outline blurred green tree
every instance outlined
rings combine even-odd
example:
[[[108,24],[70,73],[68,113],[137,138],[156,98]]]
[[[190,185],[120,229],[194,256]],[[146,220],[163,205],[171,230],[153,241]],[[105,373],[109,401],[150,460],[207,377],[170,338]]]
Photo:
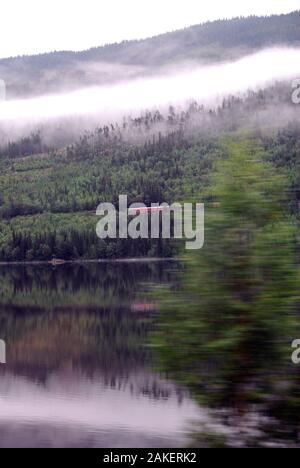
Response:
[[[177,288],[162,291],[161,311],[154,341],[162,367],[190,389],[199,403],[203,403],[215,408],[227,408],[238,417],[244,415],[249,409],[250,404],[262,404],[275,395],[282,378],[287,378],[290,361],[292,339],[298,336],[295,307],[298,296],[298,269],[295,251],[295,222],[286,209],[285,192],[288,184],[283,176],[264,160],[264,153],[256,143],[250,141],[224,142],[229,156],[218,162],[205,198],[205,243],[203,249],[185,254],[185,267],[179,275]]]

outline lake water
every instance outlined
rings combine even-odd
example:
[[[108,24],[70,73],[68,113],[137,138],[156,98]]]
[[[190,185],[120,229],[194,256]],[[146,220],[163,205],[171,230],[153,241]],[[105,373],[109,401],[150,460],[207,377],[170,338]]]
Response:
[[[7,364],[0,364],[0,447],[183,447],[187,442],[186,430],[198,411],[196,405],[187,394],[164,376],[155,371],[150,349],[147,345],[149,333],[154,325],[155,318],[148,292],[153,284],[170,283],[174,275],[174,262],[131,262],[123,263],[78,264],[53,267],[45,265],[27,266],[0,266],[0,338],[6,341]]]

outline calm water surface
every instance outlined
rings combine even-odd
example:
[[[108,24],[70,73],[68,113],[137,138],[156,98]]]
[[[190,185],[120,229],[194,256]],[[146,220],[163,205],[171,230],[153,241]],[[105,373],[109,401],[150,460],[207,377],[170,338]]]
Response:
[[[7,342],[7,365],[0,364],[0,446],[5,447],[170,447],[182,446],[187,442],[186,430],[198,411],[196,405],[185,392],[164,376],[154,372],[151,353],[146,345],[149,332],[153,326],[155,318],[148,295],[149,288],[154,284],[172,282],[174,275],[174,263],[162,262],[112,263],[77,265],[66,265],[55,268],[48,266],[1,266],[0,271],[0,338]]]

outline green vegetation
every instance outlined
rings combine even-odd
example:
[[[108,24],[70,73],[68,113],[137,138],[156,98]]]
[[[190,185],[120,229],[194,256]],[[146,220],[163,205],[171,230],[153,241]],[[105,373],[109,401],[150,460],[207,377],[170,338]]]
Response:
[[[203,249],[186,255],[186,267],[179,277],[180,287],[175,290],[163,292],[159,323],[155,341],[163,368],[169,372],[181,383],[189,387],[197,400],[216,409],[227,409],[228,418],[235,416],[234,425],[247,424],[243,417],[256,407],[258,421],[262,415],[274,416],[279,422],[274,423],[268,441],[277,442],[285,438],[290,442],[296,442],[298,422],[294,412],[299,409],[299,393],[296,389],[300,374],[291,362],[291,342],[299,333],[299,320],[296,307],[299,300],[299,269],[296,252],[296,220],[288,209],[289,183],[267,160],[267,153],[254,141],[225,144],[229,157],[219,162],[206,191],[207,206],[205,231],[206,239]],[[238,435],[245,445],[262,445],[270,423],[266,422],[261,434],[246,429]],[[281,134],[276,138],[285,146],[288,140]],[[282,160],[277,146],[276,161]],[[204,442],[200,433],[197,444]]]
[[[111,84],[135,77],[147,76],[167,65],[188,61],[204,63],[235,59],[263,48],[278,46],[299,46],[300,40],[299,22],[300,12],[298,11],[285,15],[275,15],[268,17],[250,17],[216,21],[194,26],[143,40],[135,41],[125,41],[119,44],[113,44],[80,52],[69,52],[65,51],[39,55],[11,58],[0,60],[0,77],[5,80],[9,97],[24,97],[80,88],[93,85]],[[97,63],[101,72],[97,73]]]
[[[17,372],[41,382],[57,370],[81,370],[91,377],[100,371],[115,388],[120,375],[130,387],[129,373],[147,369],[155,351],[162,371],[179,383],[178,396],[187,388],[198,403],[209,409],[209,418],[194,433],[195,445],[232,446],[299,445],[300,369],[291,363],[291,342],[299,336],[299,284],[300,130],[299,107],[291,103],[291,83],[277,83],[263,89],[225,98],[211,108],[193,101],[181,108],[169,107],[168,111],[148,110],[135,118],[130,116],[83,133],[92,124],[87,117],[53,120],[31,134],[13,138],[14,129],[5,123],[0,127],[0,263],[0,305],[1,338],[9,344],[9,363],[5,373]],[[111,84],[148,76],[166,76],[167,69],[180,70],[189,64],[212,64],[233,60],[267,47],[300,45],[300,11],[280,16],[239,18],[211,22],[140,41],[123,42],[82,52],[64,52],[0,60],[0,76],[6,81],[8,98],[26,97],[63,92],[90,86]],[[180,243],[162,239],[120,239],[105,241],[96,237],[96,207],[103,202],[117,204],[121,194],[127,195],[129,203],[186,202],[205,202],[205,241],[203,249],[182,254]],[[157,263],[80,262],[76,260],[152,257],[167,257],[183,255],[176,278]],[[167,398],[168,394],[150,380],[140,391],[143,395]],[[54,258],[77,262],[54,267],[41,263]],[[34,265],[10,265],[14,262],[34,262]],[[150,298],[144,282],[155,291]],[[144,346],[152,335],[152,348]]]
[[[106,258],[128,256],[170,256],[174,252],[170,242],[161,240],[113,241],[105,243],[96,237],[96,226],[98,219],[95,214],[97,206],[103,201],[118,202],[119,194],[128,194],[128,203],[144,201],[148,206],[152,202],[171,202],[182,198],[188,185],[191,190],[201,178],[205,180],[213,159],[210,155],[217,154],[217,144],[211,141],[200,141],[196,144],[188,144],[181,132],[177,131],[140,145],[134,145],[124,142],[109,143],[105,146],[101,143],[96,145],[88,139],[82,139],[75,145],[62,152],[24,158],[3,159],[0,180],[0,212],[2,220],[0,224],[0,259],[5,261],[48,260],[54,256],[67,260],[82,258]]]
[[[167,114],[163,115],[159,111],[146,113],[135,119],[129,118],[123,120],[122,127],[115,124],[98,128],[93,132],[85,134],[75,143],[64,148],[46,152],[40,154],[38,150],[47,148],[39,133],[2,147],[0,153],[0,261],[18,261],[51,260],[53,256],[67,260],[143,256],[169,257],[176,253],[178,246],[167,240],[113,240],[105,242],[98,239],[95,230],[98,219],[95,214],[97,206],[106,200],[117,205],[119,194],[128,195],[128,203],[143,202],[148,206],[153,202],[163,202],[171,203],[195,196],[201,201],[214,163],[228,155],[220,143],[221,132],[237,135],[244,127],[256,126],[252,114],[258,116],[276,102],[287,103],[290,90],[280,84],[265,90],[247,94],[244,98],[229,97],[216,109],[207,109],[194,102],[185,110],[170,108]],[[252,135],[264,147],[267,159],[287,171],[290,182],[289,204],[293,206],[294,213],[298,213],[299,147],[300,125],[296,121],[277,132],[252,130]],[[26,155],[29,142],[34,145],[38,140],[37,154]],[[287,114],[296,110],[290,102]]]

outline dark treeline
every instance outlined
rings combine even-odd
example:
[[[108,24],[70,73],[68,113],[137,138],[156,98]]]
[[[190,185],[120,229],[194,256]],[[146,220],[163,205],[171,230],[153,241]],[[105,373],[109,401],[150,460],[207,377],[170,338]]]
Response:
[[[44,153],[65,148],[68,144],[67,151],[69,159],[81,160],[88,157],[101,156],[104,151],[123,149],[123,145],[139,146],[145,143],[154,141],[172,133],[184,132],[184,136],[188,139],[195,135],[215,135],[223,132],[264,127],[268,126],[268,121],[272,120],[272,127],[281,127],[289,120],[293,120],[299,116],[291,98],[291,90],[290,83],[278,82],[273,85],[256,91],[250,90],[240,95],[230,95],[219,99],[219,103],[212,103],[211,106],[192,101],[185,105],[175,107],[170,105],[167,111],[157,109],[144,111],[138,117],[126,116],[117,122],[110,122],[91,131],[87,131],[75,141],[74,133],[71,129],[75,122],[67,120],[49,131],[45,128],[41,128],[16,140],[12,140],[5,144],[0,145],[0,159],[8,158],[15,159]],[[280,105],[282,106],[282,113],[277,113],[274,108]],[[62,134],[68,135],[62,139]]]
[[[290,183],[289,205],[298,213],[299,188],[299,122],[296,117],[297,107],[290,102],[290,89],[284,85],[278,84],[267,89],[248,93],[245,97],[231,96],[223,99],[219,106],[211,109],[192,101],[185,110],[172,107],[164,114],[158,111],[146,112],[137,118],[125,117],[121,124],[110,124],[85,134],[75,143],[59,150],[46,153],[19,157],[18,152],[0,157],[1,172],[0,179],[0,257],[2,261],[46,260],[57,257],[67,260],[83,258],[108,258],[130,256],[171,256],[174,252],[174,245],[166,241],[132,240],[100,241],[96,236],[95,230],[98,219],[94,214],[99,203],[109,201],[117,206],[119,194],[128,195],[128,203],[143,202],[148,206],[153,202],[163,202],[172,203],[196,196],[201,199],[208,182],[211,171],[216,161],[227,156],[221,143],[223,133],[235,134],[248,128],[252,136],[264,146],[267,158],[288,172]],[[285,107],[285,123],[291,117],[295,122],[273,131],[268,131],[268,119],[274,119],[273,114],[279,104]],[[30,136],[42,147],[42,135]]]
[[[22,157],[39,154],[49,151],[48,147],[42,140],[40,132],[32,132],[29,136],[23,137],[18,140],[9,142],[5,145],[0,147],[0,157],[7,157],[12,159]]]
[[[172,257],[176,251],[171,241],[159,239],[155,240],[145,239],[119,239],[106,241],[99,239],[96,235],[95,229],[89,229],[84,225],[72,230],[52,230],[49,224],[48,231],[34,234],[29,231],[11,231],[9,239],[0,251],[0,261],[46,261],[56,257],[64,260],[93,259],[106,259],[130,257]],[[95,218],[95,228],[97,220]]]

